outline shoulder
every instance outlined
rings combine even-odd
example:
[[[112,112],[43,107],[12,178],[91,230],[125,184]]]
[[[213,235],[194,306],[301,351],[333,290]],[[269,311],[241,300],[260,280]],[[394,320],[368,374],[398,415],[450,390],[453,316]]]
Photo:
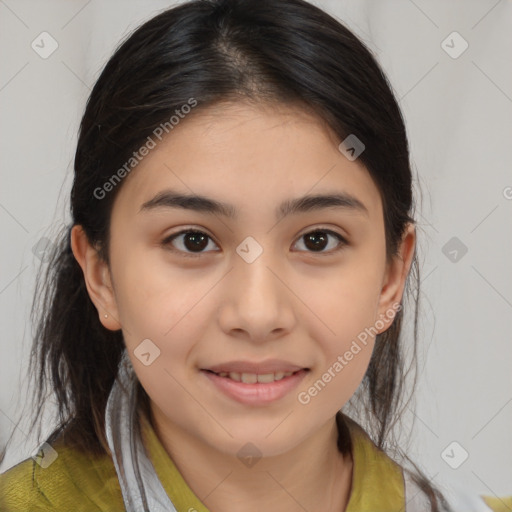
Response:
[[[36,457],[26,459],[0,475],[0,510],[12,512],[34,512],[64,510],[99,512],[115,512],[124,510],[122,496],[113,461],[107,454],[93,456],[68,446],[62,442],[57,441],[51,444],[44,443]]]
[[[403,486],[404,483],[402,471],[402,467],[396,462],[385,452],[376,445],[362,426],[350,417],[345,416],[345,420],[347,424],[350,433],[353,455],[358,461],[360,465],[367,466],[361,469],[368,471],[378,467],[381,473],[390,474],[395,475],[395,480]]]
[[[402,468],[383,451],[376,446],[361,426],[346,415],[345,420],[350,433],[353,464],[352,471],[352,488],[346,512],[368,512],[377,510],[396,511],[405,509],[404,484]]]
[[[359,504],[358,498],[366,504],[370,500],[378,496],[378,503],[382,504],[385,496],[387,510],[401,510],[407,512],[431,512],[434,508],[429,497],[430,495],[436,503],[439,497],[434,491],[425,489],[417,481],[414,473],[397,462],[375,444],[366,431],[355,421],[349,417],[344,416],[351,435],[354,464],[353,482],[354,500]],[[439,510],[451,510],[443,504],[438,502]],[[354,510],[367,510],[363,507],[359,508],[355,507]],[[379,509],[376,502],[374,509]]]
[[[34,477],[34,468],[32,463],[33,459],[27,459],[8,470],[0,475],[0,510],[16,511],[27,510],[36,511],[45,510],[49,510],[50,503],[45,497],[38,487]]]

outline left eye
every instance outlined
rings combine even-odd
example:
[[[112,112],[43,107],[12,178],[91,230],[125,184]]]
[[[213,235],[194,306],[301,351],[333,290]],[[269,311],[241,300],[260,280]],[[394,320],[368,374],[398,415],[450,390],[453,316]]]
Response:
[[[339,234],[330,230],[318,229],[302,235],[297,242],[304,241],[304,246],[313,250],[307,252],[327,253],[334,252],[341,249],[345,245],[347,244],[346,240]],[[329,245],[329,237],[338,239],[334,247],[327,251],[323,250]]]
[[[212,251],[205,251],[209,244],[209,240],[216,246],[210,236],[202,231],[189,229],[179,232],[168,237],[162,243],[163,246],[172,245],[185,256],[197,257],[203,253]],[[347,242],[342,236],[337,233],[330,230],[325,230],[317,229],[300,236],[296,244],[302,242],[307,252],[322,253],[334,252],[341,249]],[[329,243],[329,238],[337,240],[332,248],[333,242]],[[178,241],[177,245],[174,241]],[[326,248],[331,250],[325,250]]]

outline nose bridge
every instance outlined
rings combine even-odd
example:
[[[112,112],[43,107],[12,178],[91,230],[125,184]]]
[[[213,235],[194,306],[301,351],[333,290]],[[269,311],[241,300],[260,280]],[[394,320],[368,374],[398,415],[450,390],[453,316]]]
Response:
[[[230,281],[229,292],[222,307],[220,316],[223,329],[227,331],[242,330],[252,339],[264,339],[272,333],[290,329],[293,323],[293,305],[291,301],[291,295],[281,280],[285,282],[284,276],[278,278],[282,267],[276,260],[274,251],[264,248],[253,240],[248,240],[239,245],[234,260],[234,267],[229,277]]]
[[[244,260],[237,262],[235,272],[236,278],[240,280],[241,288],[241,298],[247,299],[249,302],[264,299],[266,303],[277,302],[279,292],[275,275],[270,269],[276,265],[272,262],[270,251],[266,251],[265,253],[258,257],[254,262],[248,263]]]
[[[237,250],[239,258],[235,265],[234,278],[239,281],[237,300],[240,305],[256,308],[254,312],[263,311],[263,308],[268,308],[274,311],[279,301],[278,296],[280,295],[279,284],[274,274],[270,269],[276,265],[272,250],[268,248],[258,250],[250,240],[245,245],[241,243]],[[247,258],[242,251],[247,248],[249,248],[247,255],[251,258]]]

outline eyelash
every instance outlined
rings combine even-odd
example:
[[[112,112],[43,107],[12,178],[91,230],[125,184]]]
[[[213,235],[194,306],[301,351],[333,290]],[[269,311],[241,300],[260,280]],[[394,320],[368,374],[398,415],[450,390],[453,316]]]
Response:
[[[328,251],[321,251],[317,252],[313,251],[305,251],[311,254],[328,255],[335,253],[339,251],[348,244],[347,240],[337,232],[328,229],[316,228],[301,235],[298,240],[301,239],[307,235],[315,233],[322,233],[333,236],[338,239],[339,245],[335,249]],[[200,230],[189,228],[191,229],[186,229],[173,234],[163,240],[161,245],[167,248],[169,247],[174,239],[182,235],[192,233],[206,235],[210,240],[214,241],[208,234]],[[179,249],[171,248],[171,252],[179,252],[182,256],[187,257],[196,258],[208,253],[210,251],[194,253],[190,252],[186,252]]]

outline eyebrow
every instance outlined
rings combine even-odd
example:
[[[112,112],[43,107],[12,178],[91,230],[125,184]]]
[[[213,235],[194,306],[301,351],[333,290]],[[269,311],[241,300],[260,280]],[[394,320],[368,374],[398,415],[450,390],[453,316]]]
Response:
[[[209,214],[218,215],[235,220],[238,213],[236,208],[232,205],[215,200],[201,195],[180,193],[170,190],[163,190],[151,199],[142,204],[139,213],[163,208],[179,208]],[[302,197],[286,200],[279,205],[275,212],[276,219],[278,220],[289,215],[314,211],[330,208],[337,208],[369,215],[368,209],[359,199],[347,193],[307,195]]]

